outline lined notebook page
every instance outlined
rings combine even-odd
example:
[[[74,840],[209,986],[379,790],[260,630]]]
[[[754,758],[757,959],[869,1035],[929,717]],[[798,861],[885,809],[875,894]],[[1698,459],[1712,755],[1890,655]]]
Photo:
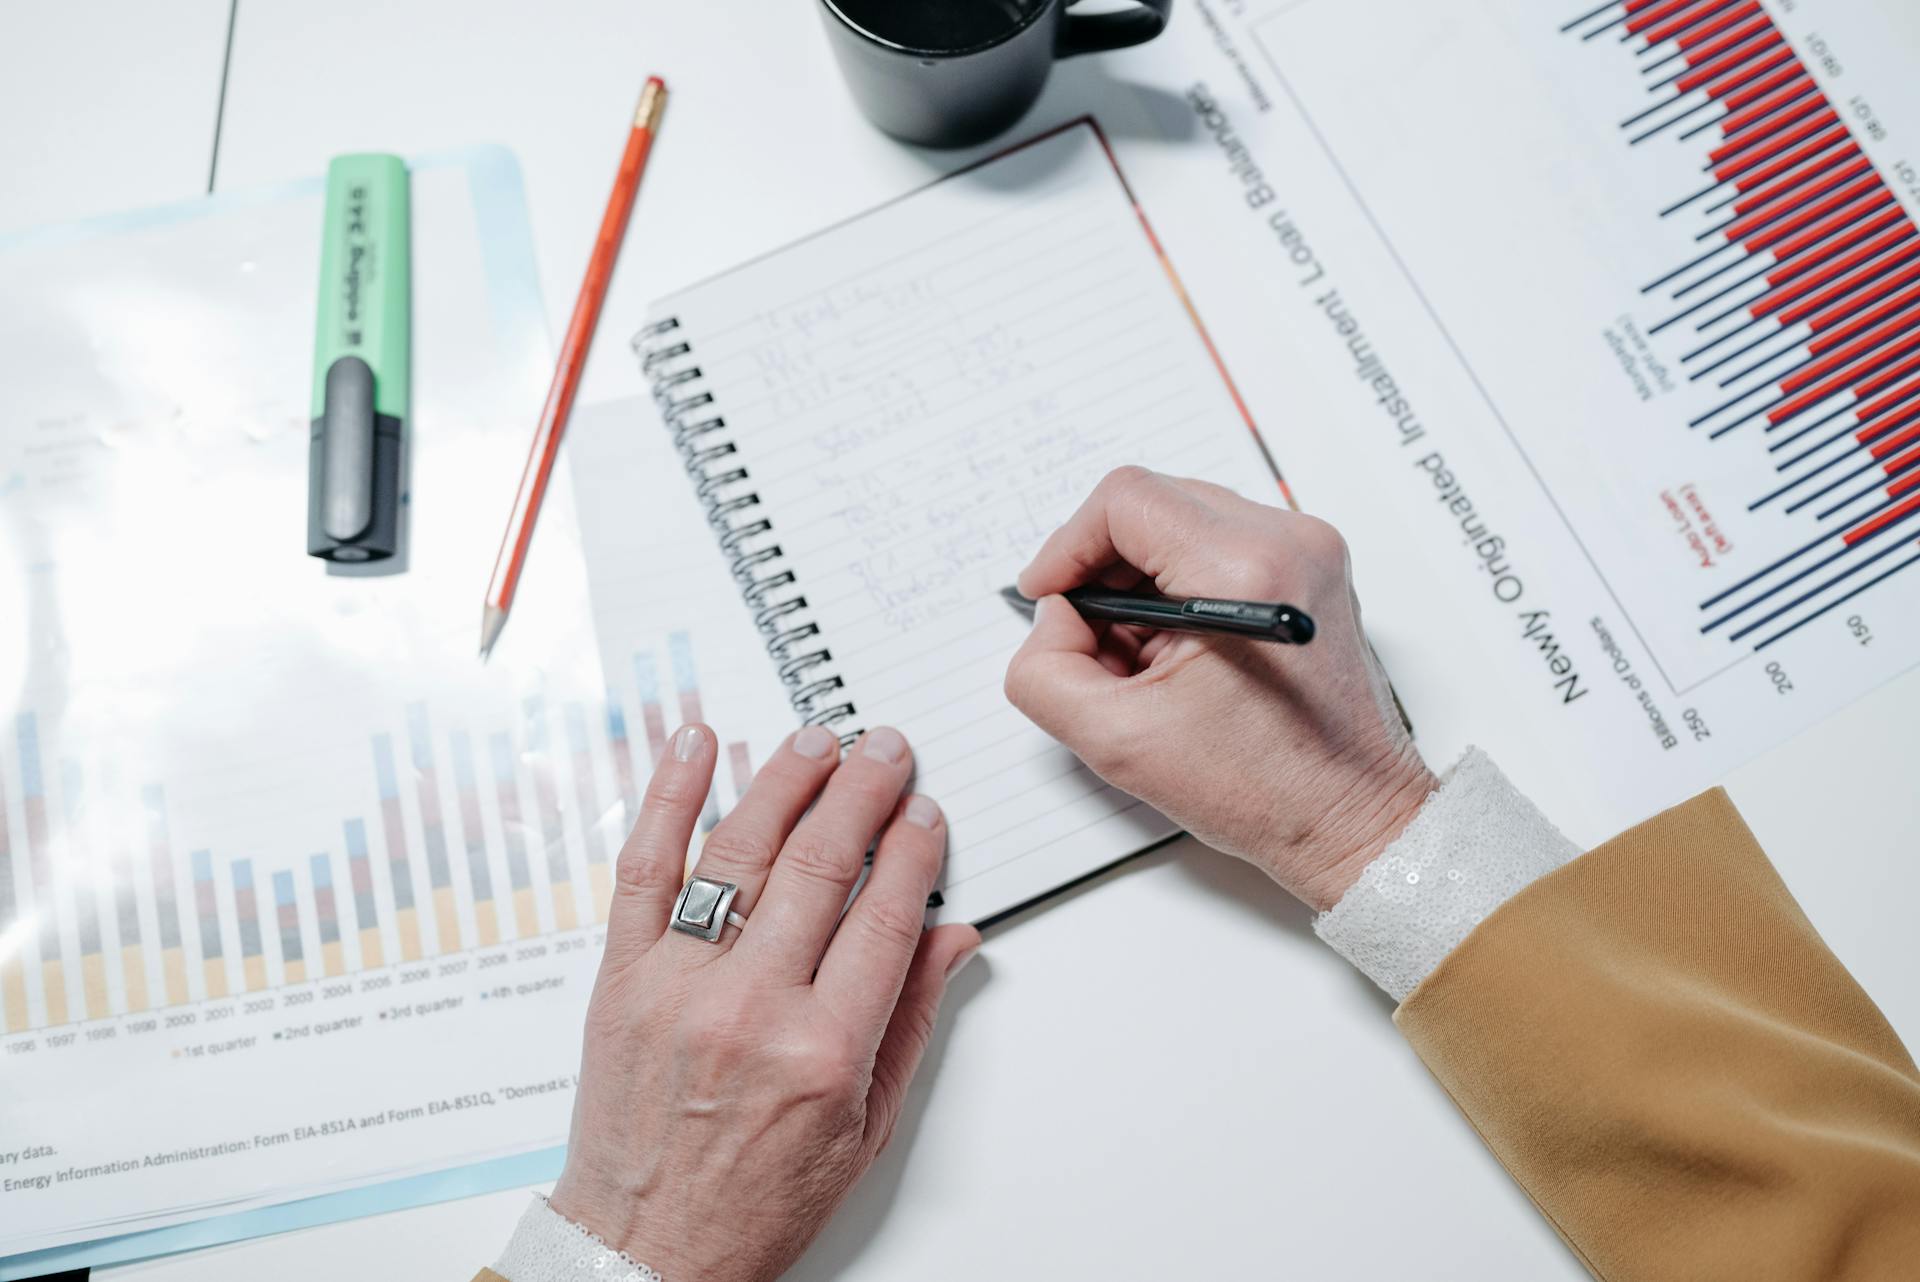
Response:
[[[916,750],[918,788],[943,804],[953,836],[940,915],[977,921],[1133,852],[1173,831],[1167,819],[1103,782],[1005,702],[1001,686],[1007,662],[1028,627],[997,595],[1107,470],[1127,462],[1209,479],[1275,503],[1280,489],[1095,132],[1083,123],[663,301],[655,314],[677,317],[769,518],[858,715],[850,726],[899,725]]]

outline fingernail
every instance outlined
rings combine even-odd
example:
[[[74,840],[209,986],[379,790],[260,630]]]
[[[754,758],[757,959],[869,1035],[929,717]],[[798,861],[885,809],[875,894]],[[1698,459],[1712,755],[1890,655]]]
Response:
[[[862,750],[864,755],[870,758],[891,764],[901,760],[907,748],[906,740],[898,731],[887,727],[881,727],[868,733],[864,741]]]
[[[949,963],[945,977],[949,981],[971,961],[978,954],[979,946],[977,945],[959,954]]]
[[[928,797],[917,794],[909,798],[904,811],[904,816],[908,823],[930,830],[939,825],[941,814],[938,805]]]
[[[672,741],[672,752],[675,760],[682,763],[690,761],[701,752],[703,743],[703,733],[700,727],[693,725],[686,725],[677,730]]]
[[[813,725],[805,727],[796,734],[792,744],[794,750],[801,755],[816,760],[823,759],[837,747],[838,737],[824,726]]]

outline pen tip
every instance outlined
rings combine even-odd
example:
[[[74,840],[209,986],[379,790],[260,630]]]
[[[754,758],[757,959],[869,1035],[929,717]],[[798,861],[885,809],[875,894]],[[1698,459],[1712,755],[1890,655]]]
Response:
[[[1035,602],[1022,594],[1016,586],[1009,586],[1001,589],[1000,594],[1009,606],[1024,617],[1031,619],[1035,616]]]

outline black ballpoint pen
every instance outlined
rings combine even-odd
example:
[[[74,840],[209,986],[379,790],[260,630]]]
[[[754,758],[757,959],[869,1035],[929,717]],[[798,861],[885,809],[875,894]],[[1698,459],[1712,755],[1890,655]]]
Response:
[[[1084,586],[1063,594],[1085,619],[1129,624],[1156,630],[1236,635],[1283,644],[1303,645],[1312,640],[1316,628],[1310,616],[1288,604],[1199,598],[1175,599],[1152,594]],[[1013,587],[1004,588],[1001,595],[1016,610],[1031,618],[1036,604]]]

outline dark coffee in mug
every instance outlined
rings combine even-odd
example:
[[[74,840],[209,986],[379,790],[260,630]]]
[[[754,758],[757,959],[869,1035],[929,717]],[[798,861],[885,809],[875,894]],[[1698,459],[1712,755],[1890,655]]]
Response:
[[[820,0],[833,51],[858,105],[879,128],[905,141],[933,147],[957,147],[984,141],[1012,125],[1039,97],[1054,59],[1141,43],[1158,35],[1164,26],[1172,0],[1139,0],[1132,8],[1095,14],[1071,13],[1071,0]]]
[[[896,48],[949,56],[991,45],[1030,23],[1048,8],[1047,0],[943,0],[939,3],[902,3],[898,0],[840,0],[832,6],[859,31]]]

